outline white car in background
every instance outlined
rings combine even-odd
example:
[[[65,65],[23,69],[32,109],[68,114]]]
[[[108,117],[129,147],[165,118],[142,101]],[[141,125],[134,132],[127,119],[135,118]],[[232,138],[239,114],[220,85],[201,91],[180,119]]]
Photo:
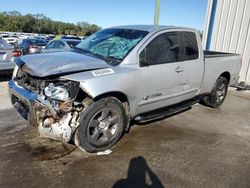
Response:
[[[33,38],[33,36],[26,34],[22,34],[18,36],[19,38],[18,46],[21,42],[22,42],[22,40],[26,39]]]
[[[4,39],[8,44],[12,45],[16,45],[18,42],[19,38],[15,36],[13,37],[9,35],[5,34],[6,35],[2,35],[2,39]]]

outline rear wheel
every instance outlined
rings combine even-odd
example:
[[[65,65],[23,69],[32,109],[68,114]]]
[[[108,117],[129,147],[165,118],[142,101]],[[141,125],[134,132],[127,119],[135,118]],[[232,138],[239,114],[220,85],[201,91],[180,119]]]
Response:
[[[204,97],[201,101],[201,104],[207,106],[214,108],[216,108],[222,105],[226,97],[228,89],[228,80],[224,77],[219,77],[212,91],[209,95]]]
[[[80,124],[76,133],[78,138],[79,143],[79,147],[89,152],[96,152],[105,150],[113,146],[121,137],[124,131],[125,126],[126,122],[126,114],[123,106],[121,102],[115,98],[105,98],[92,103],[89,107],[80,114],[80,118],[79,122]]]

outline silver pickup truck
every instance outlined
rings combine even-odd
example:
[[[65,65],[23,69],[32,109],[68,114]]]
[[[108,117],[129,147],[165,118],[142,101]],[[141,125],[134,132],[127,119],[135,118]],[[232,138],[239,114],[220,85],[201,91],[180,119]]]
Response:
[[[113,146],[129,128],[131,120],[139,122],[144,122],[168,116],[190,109],[193,104],[198,103],[214,108],[219,107],[225,99],[229,85],[238,81],[241,64],[241,59],[240,55],[203,51],[199,34],[195,29],[177,27],[136,25],[115,27],[102,30],[94,34],[79,44],[70,52],[49,53],[23,56],[15,60],[17,65],[13,74],[13,78],[9,83],[9,90],[12,103],[21,115],[37,128],[41,136],[72,143],[73,142],[80,148],[89,152],[103,151]]]

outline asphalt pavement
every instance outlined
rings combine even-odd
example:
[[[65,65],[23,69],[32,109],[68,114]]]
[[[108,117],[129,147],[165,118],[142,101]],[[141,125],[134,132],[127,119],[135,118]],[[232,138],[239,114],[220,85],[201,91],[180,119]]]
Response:
[[[173,187],[233,187],[250,188],[250,94],[246,92],[236,92],[231,88],[224,104],[219,109],[213,109],[197,105],[193,106],[192,110],[169,118],[142,125],[133,125],[129,133],[124,135],[109,155],[99,155],[85,153],[72,145],[40,138],[37,133],[36,129],[27,124],[11,106],[8,96],[6,81],[1,81],[0,87],[0,187],[68,187],[102,187]]]

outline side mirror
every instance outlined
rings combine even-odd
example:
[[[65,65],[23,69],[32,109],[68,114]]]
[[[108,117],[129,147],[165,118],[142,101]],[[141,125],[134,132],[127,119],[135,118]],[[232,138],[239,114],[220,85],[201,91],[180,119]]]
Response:
[[[147,48],[146,48],[140,53],[139,58],[140,64],[142,67],[147,66],[149,66],[149,64],[147,60]]]

